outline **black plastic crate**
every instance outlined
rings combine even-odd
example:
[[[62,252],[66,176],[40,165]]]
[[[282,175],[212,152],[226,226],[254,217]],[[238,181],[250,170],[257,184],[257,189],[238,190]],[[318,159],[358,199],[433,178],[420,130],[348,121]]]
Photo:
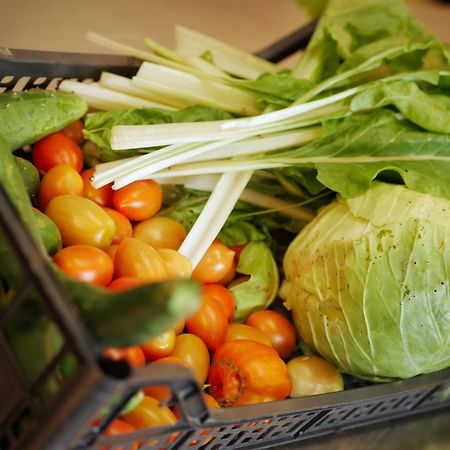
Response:
[[[190,371],[182,367],[158,366],[132,370],[124,363],[109,363],[101,358],[101,350],[91,338],[80,321],[70,299],[56,280],[5,194],[0,184],[0,232],[5,234],[23,268],[23,280],[14,290],[14,295],[0,311],[0,450],[86,450],[90,449],[131,450],[138,441],[141,449],[260,449],[303,440],[341,430],[450,407],[450,369],[402,381],[383,384],[356,383],[349,379],[350,389],[343,392],[226,409],[208,410],[197,384]],[[3,49],[0,53],[0,92],[8,90],[20,91],[34,87],[54,89],[63,78],[97,79],[103,69],[132,76],[140,62],[132,58],[104,55],[88,55]],[[114,437],[105,437],[100,434],[132,395],[142,386],[167,384],[173,394],[173,400],[180,412],[180,420],[172,427],[154,428]],[[59,342],[48,361],[40,360],[39,352],[30,359],[21,350],[21,344],[39,334],[40,321],[52,321]],[[305,45],[316,24],[312,23],[258,53],[273,61],[277,61]],[[92,426],[92,420],[104,406],[110,410],[99,425]],[[30,315],[34,321],[26,322]]]

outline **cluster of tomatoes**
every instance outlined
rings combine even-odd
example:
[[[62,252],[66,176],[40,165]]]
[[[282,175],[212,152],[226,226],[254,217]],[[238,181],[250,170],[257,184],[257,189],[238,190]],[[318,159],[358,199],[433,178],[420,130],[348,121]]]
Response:
[[[162,203],[162,188],[154,180],[140,180],[114,191],[109,184],[96,190],[91,183],[93,168],[84,170],[83,156],[80,146],[82,139],[82,123],[78,121],[64,130],[46,137],[35,144],[32,154],[32,161],[42,175],[38,196],[39,207],[56,225],[61,235],[63,246],[53,257],[53,261],[62,271],[79,280],[115,290],[125,290],[142,284],[191,277],[203,285],[201,306],[193,315],[148,342],[125,348],[107,348],[104,356],[115,360],[124,359],[133,367],[140,367],[146,364],[180,364],[191,368],[204,392],[205,401],[209,407],[228,407],[283,399],[293,394],[306,395],[305,386],[314,385],[313,393],[339,390],[340,374],[323,359],[312,357],[296,357],[285,363],[296,347],[296,335],[293,325],[282,313],[271,310],[256,311],[249,316],[245,324],[232,323],[235,307],[233,297],[227,286],[236,282],[236,267],[243,245],[231,249],[218,240],[212,244],[199,264],[193,272],[189,261],[177,251],[186,235],[184,226],[171,218],[157,215]],[[122,433],[138,429],[171,424],[177,422],[177,411],[163,404],[172,397],[166,386],[152,386],[145,389],[143,398],[136,407],[114,421],[107,430],[106,434]]]

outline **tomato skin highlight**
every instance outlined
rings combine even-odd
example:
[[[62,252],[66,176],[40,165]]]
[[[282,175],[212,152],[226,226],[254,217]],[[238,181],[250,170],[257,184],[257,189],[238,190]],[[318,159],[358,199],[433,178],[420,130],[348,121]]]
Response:
[[[71,195],[61,195],[51,200],[45,210],[45,214],[50,217],[59,229],[62,238],[63,244],[67,246],[74,245],[91,245],[103,249],[109,246],[116,232],[116,227],[112,218],[98,205],[90,200],[83,197]]]
[[[83,194],[83,182],[80,175],[73,167],[66,165],[59,165],[50,169],[44,176],[41,181],[39,188],[39,202],[41,207],[45,208],[52,199],[61,195],[70,194],[80,196]]]
[[[269,338],[273,347],[279,354],[282,359],[286,359],[294,350],[296,343],[296,336],[295,329],[291,322],[285,317],[282,314],[272,310],[263,310],[252,313],[246,320],[246,324],[258,329],[266,334]]]
[[[235,306],[234,299],[230,291],[225,287],[219,284],[205,284],[202,291],[203,293],[212,297],[219,302],[222,307],[229,322],[234,316]]]
[[[83,195],[94,202],[103,207],[112,207],[113,191],[111,185],[111,183],[98,189],[93,187],[90,180],[94,174],[95,170],[94,168],[89,168],[82,172],[81,175],[83,182]]]
[[[152,180],[137,180],[122,188],[113,192],[113,205],[115,209],[125,215],[130,221],[142,221],[148,219],[157,213],[161,207],[162,201],[162,190],[159,184]]]
[[[285,399],[291,393],[291,384],[286,366],[274,349],[258,342],[246,340],[236,340],[238,341],[227,342],[218,348],[214,355],[208,377],[209,389],[211,394],[221,406],[237,406]]]
[[[139,346],[128,346],[130,347],[116,348],[107,348],[103,351],[103,355],[107,358],[116,361],[120,360],[125,359],[131,367],[143,367],[146,361],[145,356],[142,350]]]
[[[206,344],[207,348],[214,351],[224,342],[228,326],[228,321],[224,311],[220,303],[211,296],[203,294],[201,304],[198,310],[192,315],[186,319],[186,327],[189,333],[193,334],[201,338],[204,343]]]
[[[102,250],[92,246],[82,245],[76,245],[64,248],[58,251],[53,257],[54,263],[66,274],[80,281],[102,286],[107,286],[111,281],[113,274],[113,265],[109,256]]]
[[[159,401],[145,395],[143,399],[131,412],[123,416],[123,420],[137,429],[142,429],[160,426],[165,426],[173,424],[177,422],[177,420],[173,412],[166,406],[160,406]]]
[[[192,278],[200,282],[207,283],[216,283],[222,280],[229,272],[232,268],[234,260],[234,252],[218,240],[212,243],[199,263],[192,273]]]
[[[64,164],[72,166],[77,172],[81,172],[83,165],[83,154],[77,142],[62,132],[56,132],[45,137],[34,144],[32,155],[32,162],[37,167],[41,174],[44,174],[52,168],[58,165]]]
[[[113,209],[107,207],[103,207],[103,209],[113,220],[115,224],[116,228],[116,232],[112,240],[113,245],[119,244],[126,237],[132,237],[132,226],[128,218],[121,213]]]

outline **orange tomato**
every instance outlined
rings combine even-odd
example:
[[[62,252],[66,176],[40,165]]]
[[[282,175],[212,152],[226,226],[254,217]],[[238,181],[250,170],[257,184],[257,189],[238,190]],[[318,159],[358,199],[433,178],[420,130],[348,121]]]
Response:
[[[112,218],[115,223],[116,228],[116,232],[112,240],[112,245],[118,244],[126,237],[132,237],[133,232],[132,230],[132,226],[128,218],[121,213],[113,209],[107,207],[103,207],[103,210]]]
[[[271,342],[269,337],[263,332],[253,327],[243,324],[237,323],[233,323],[229,325],[226,335],[225,342],[245,339],[262,343],[266,345],[271,346]]]
[[[216,283],[224,286],[226,286],[234,280],[236,276],[236,264],[234,260],[227,274]]]
[[[159,401],[145,395],[141,402],[131,411],[123,416],[123,420],[137,429],[142,429],[160,426],[167,426],[176,423],[177,420],[173,412],[166,406],[160,406]]]
[[[125,359],[131,367],[143,367],[146,361],[144,353],[140,347],[136,345],[137,346],[132,346],[120,348],[108,348],[104,350],[103,354],[105,357],[115,361]]]
[[[272,346],[279,354],[282,359],[286,359],[294,350],[296,342],[296,334],[293,324],[285,317],[282,314],[272,310],[262,310],[253,313],[246,319],[246,324],[258,329],[263,332],[269,337]]]
[[[186,363],[195,373],[200,386],[202,386],[207,378],[210,362],[209,353],[205,343],[198,336],[188,333],[184,333],[176,337],[175,346],[169,356],[180,359]]]
[[[155,360],[169,355],[173,349],[175,345],[175,330],[171,328],[162,333],[154,338],[141,345],[143,351],[147,360]]]
[[[111,259],[114,265],[115,256],[117,251],[119,245],[115,244],[117,245],[110,245],[105,251]]]
[[[83,193],[83,181],[79,173],[72,167],[68,165],[59,165],[52,168],[45,174],[40,183],[38,197],[39,195],[39,202],[42,208],[45,208],[52,199],[60,195],[69,194],[81,196]]]
[[[140,221],[148,219],[157,213],[161,207],[162,201],[162,190],[159,184],[152,180],[139,180],[113,192],[113,204],[115,209],[125,215],[130,221]]]
[[[209,394],[205,393],[203,393],[203,397],[207,406],[210,408],[220,408],[220,406],[218,402],[216,401],[214,397]]]
[[[35,143],[32,153],[32,162],[37,167],[41,174],[44,174],[53,167],[64,164],[71,166],[78,172],[81,172],[83,165],[83,155],[79,146],[76,141],[62,132],[56,132],[45,137]]]
[[[221,285],[217,284],[205,284],[203,287],[203,293],[212,297],[219,302],[223,309],[229,322],[233,318],[235,307],[234,299],[230,291],[225,287]]]
[[[216,283],[225,277],[232,267],[234,259],[234,252],[218,240],[212,243],[199,263],[192,273],[192,278],[200,282],[207,283]]]
[[[133,236],[138,239],[142,240],[157,249],[160,248],[169,248],[177,251],[187,234],[184,226],[175,220],[168,217],[160,217],[153,217],[137,224],[134,228],[134,232]]]
[[[90,180],[94,174],[95,168],[90,168],[80,173],[83,181],[83,196],[93,201],[99,205],[103,207],[108,207],[112,206],[113,191],[110,184],[109,184],[98,189],[94,188]]]
[[[186,319],[186,327],[189,333],[191,333],[201,338],[209,350],[216,350],[224,341],[228,326],[228,321],[224,311],[220,303],[211,296],[203,294],[201,304],[198,310],[192,315]]]
[[[209,389],[211,394],[221,406],[236,406],[284,399],[291,393],[291,384],[286,365],[274,349],[261,343],[247,340],[238,340],[225,343],[217,349],[214,355],[208,377]]]
[[[93,246],[81,245],[76,245],[64,248],[57,252],[53,257],[54,263],[66,274],[80,281],[102,286],[107,286],[111,281],[113,274],[113,265],[109,256],[103,251]]]
[[[163,260],[156,250],[147,244],[134,238],[124,238],[120,244],[115,254],[114,261],[114,268],[116,277],[132,276],[145,283],[151,283],[168,280],[168,275]]]
[[[119,419],[114,419],[107,427],[102,434],[105,436],[114,436],[132,432],[137,430],[131,425]],[[139,447],[139,443],[135,442],[130,448],[132,450],[137,450]],[[123,450],[125,447],[118,447],[114,446],[114,450]],[[110,450],[110,446],[105,446],[100,450]]]
[[[122,291],[134,288],[143,284],[136,278],[132,277],[121,277],[115,279],[107,286],[109,290],[118,291]]]
[[[76,144],[80,144],[83,142],[84,138],[82,131],[83,131],[84,126],[83,122],[79,119],[64,127],[61,131],[76,142],[78,143]]]
[[[176,323],[174,327],[175,333],[177,335],[181,334],[184,330],[185,326],[185,321],[183,318]]]

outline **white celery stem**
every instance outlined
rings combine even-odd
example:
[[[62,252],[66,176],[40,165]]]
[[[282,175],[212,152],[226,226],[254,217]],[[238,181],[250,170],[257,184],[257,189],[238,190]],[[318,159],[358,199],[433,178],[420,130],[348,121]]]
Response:
[[[257,134],[270,132],[287,126],[290,119],[295,126],[297,120],[312,118],[316,116],[315,112],[322,108],[336,106],[337,111],[343,109],[342,105],[331,105],[353,95],[363,88],[357,87],[326,98],[268,113],[253,117],[219,121],[212,121],[184,124],[173,123],[148,125],[119,125],[113,127],[111,143],[113,149],[127,149],[149,147],[157,145],[166,145],[171,143],[183,141],[197,142],[205,140],[223,139],[240,133]]]
[[[238,172],[225,173],[219,179],[202,211],[180,247],[178,251],[189,259],[194,269],[197,266],[207,250],[217,236],[240,196],[252,175],[252,171],[242,171]]]
[[[174,110],[179,109],[180,105],[175,105],[171,102],[162,96],[159,96],[148,91],[133,84],[129,78],[107,72],[102,72],[99,82],[102,87],[126,94],[152,101],[158,107],[170,110]],[[184,107],[185,105],[180,106]]]
[[[280,70],[279,66],[219,40],[193,30],[180,26],[176,26],[175,30],[176,44],[177,52],[184,56],[198,56],[206,51],[210,51],[213,57],[214,63],[224,71],[242,78],[255,79],[264,72],[276,73]]]
[[[71,80],[63,80],[58,89],[65,92],[71,92],[75,93],[84,99],[90,107],[97,109],[108,111],[116,109],[152,107],[165,108],[166,106],[149,100],[119,92],[114,91],[101,86],[97,83],[84,83]]]

